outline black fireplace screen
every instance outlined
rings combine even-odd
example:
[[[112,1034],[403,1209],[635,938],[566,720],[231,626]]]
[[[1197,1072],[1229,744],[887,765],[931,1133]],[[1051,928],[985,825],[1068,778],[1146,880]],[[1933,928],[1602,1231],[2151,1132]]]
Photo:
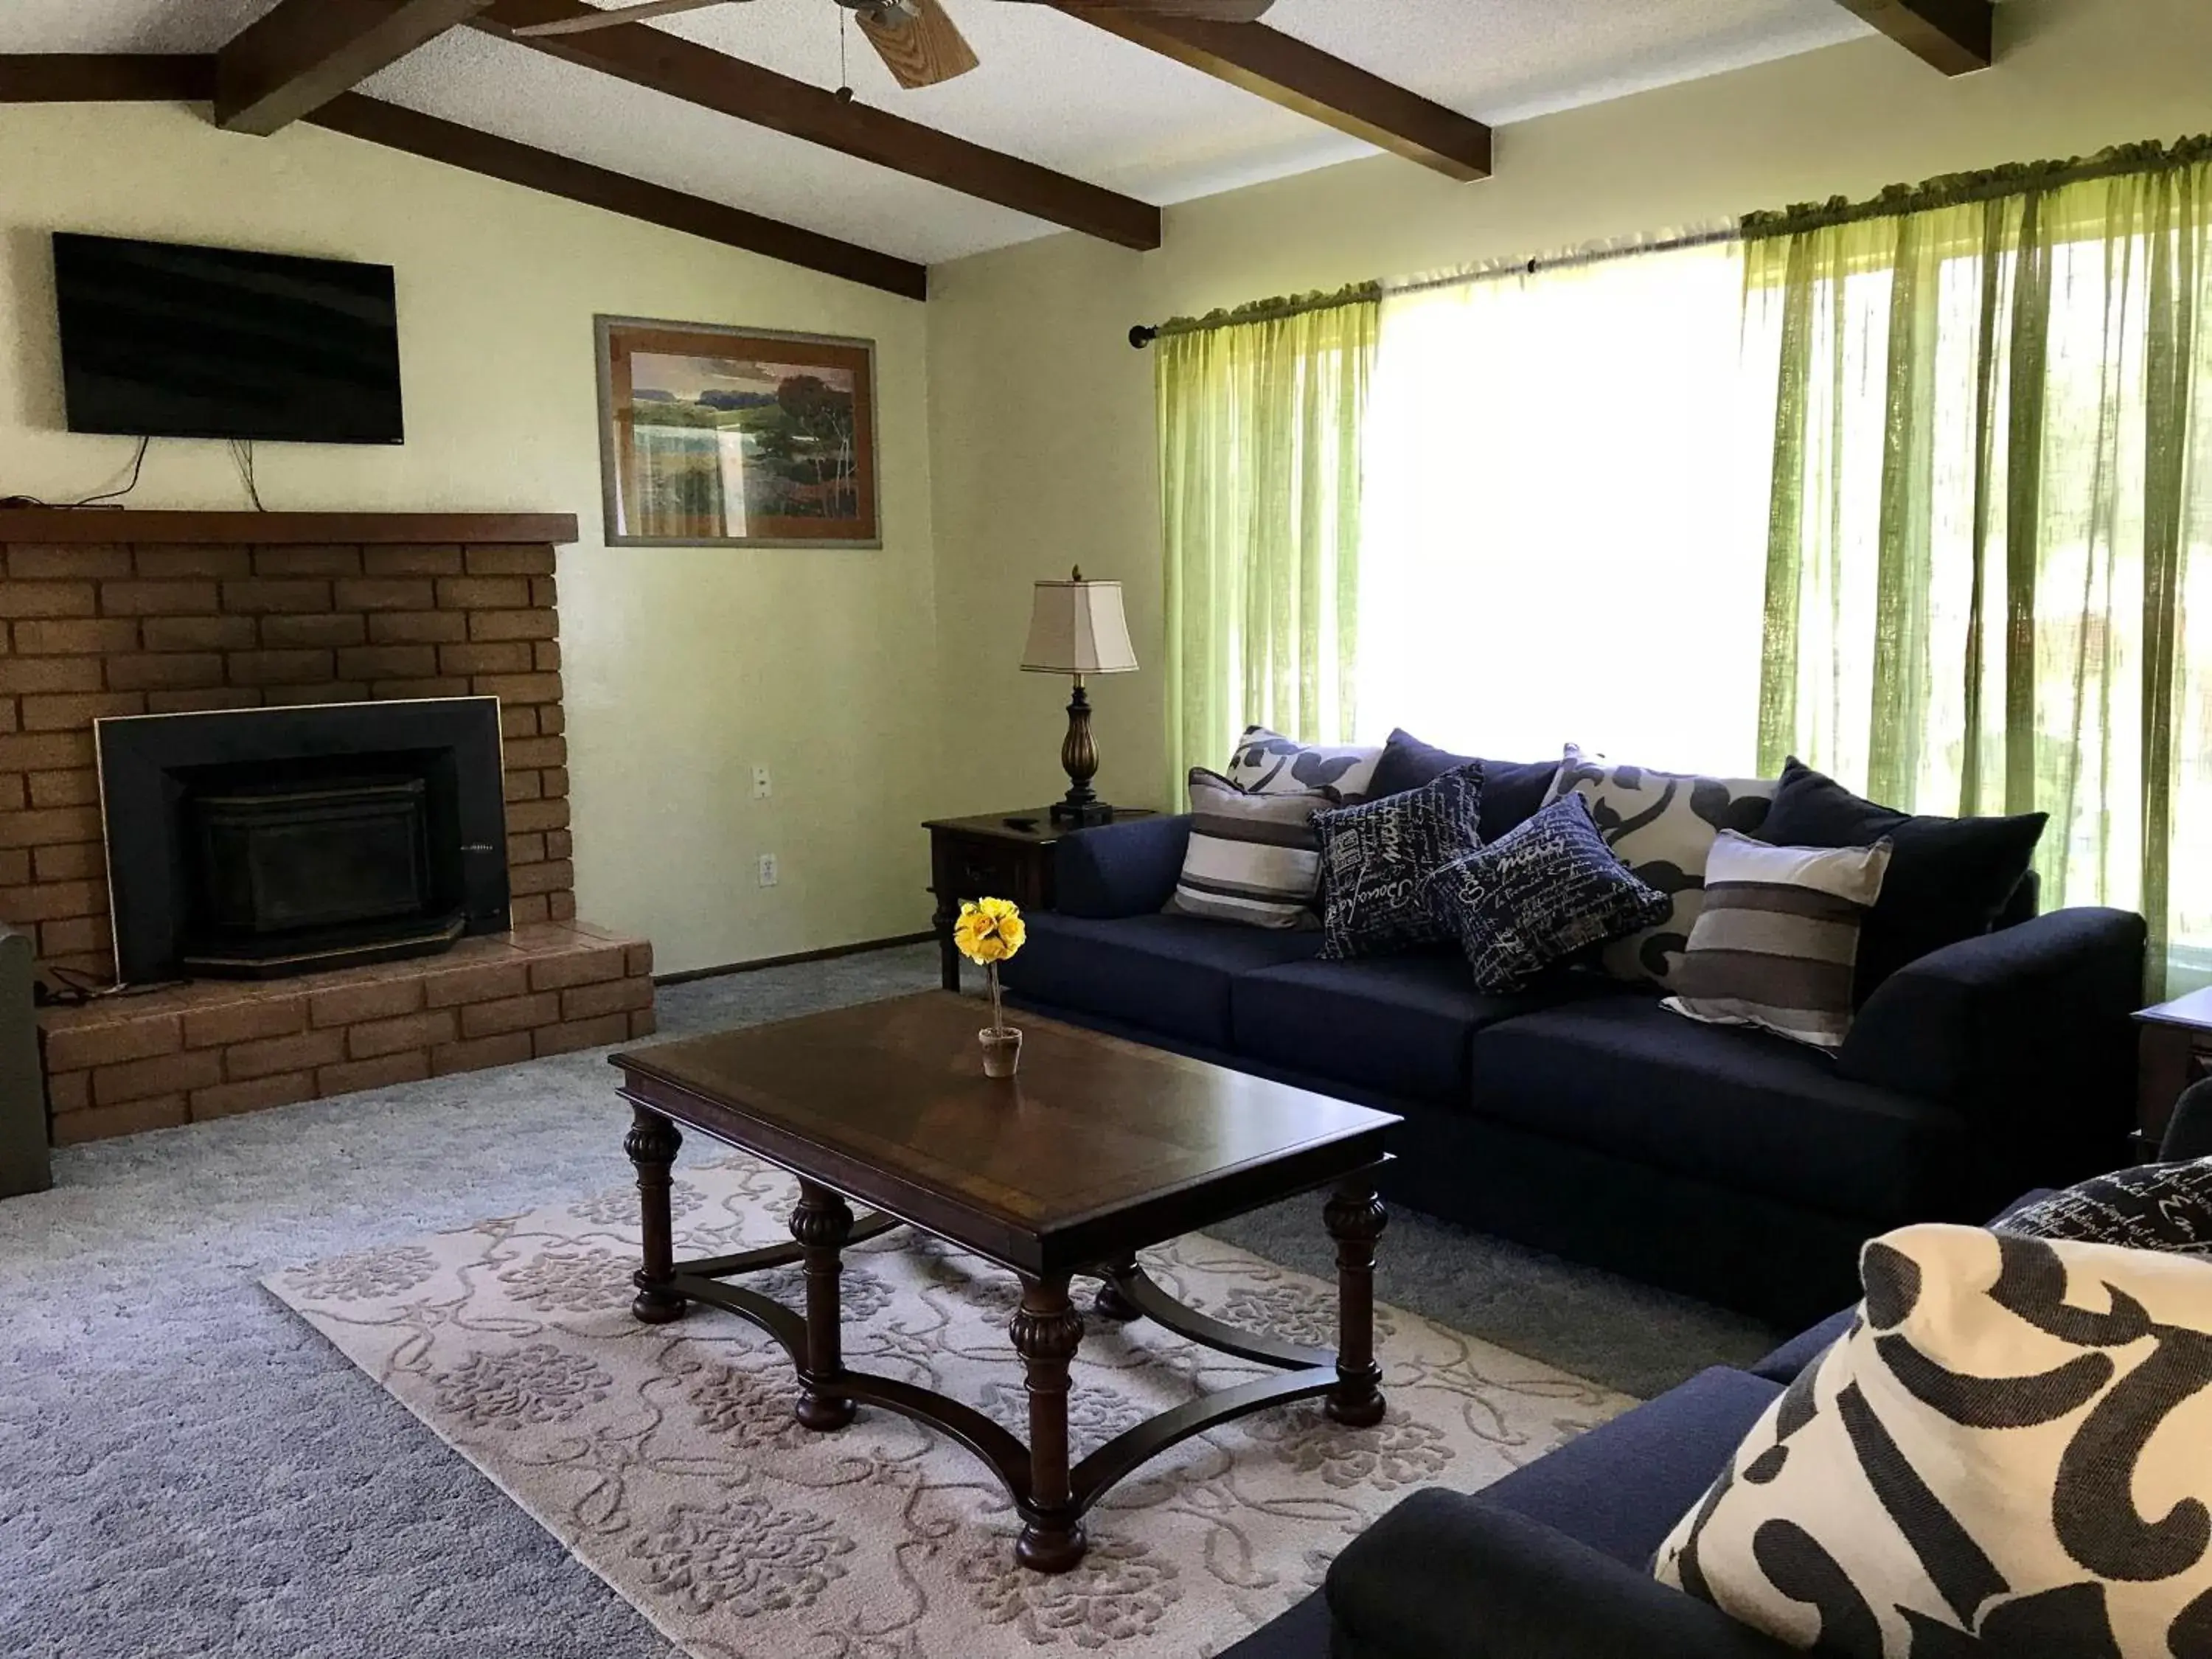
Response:
[[[272,976],[443,950],[464,934],[504,929],[509,919],[497,702],[471,698],[101,720],[99,744],[120,977],[136,982],[185,975]]]
[[[208,923],[213,931],[254,937],[422,915],[437,907],[428,842],[428,781],[421,776],[398,776],[356,784],[202,794],[191,802],[196,865]]]

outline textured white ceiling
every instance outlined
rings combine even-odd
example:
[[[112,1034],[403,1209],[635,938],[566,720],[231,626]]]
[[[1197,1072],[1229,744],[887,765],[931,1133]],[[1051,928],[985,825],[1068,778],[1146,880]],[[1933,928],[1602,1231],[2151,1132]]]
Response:
[[[1043,234],[1055,227],[464,30],[433,43],[367,84],[368,93],[564,154],[922,261],[935,262]],[[861,98],[923,123],[1147,200],[1166,204],[1367,154],[1368,147],[1043,7],[988,0],[945,0],[984,61],[980,70],[940,87],[902,92],[855,32],[847,44],[851,82]],[[1493,125],[1814,49],[1863,34],[1866,27],[1833,0],[1277,0],[1270,24]],[[0,52],[211,51],[274,0],[0,0]],[[829,0],[745,0],[659,26],[818,85],[839,83],[842,10]]]

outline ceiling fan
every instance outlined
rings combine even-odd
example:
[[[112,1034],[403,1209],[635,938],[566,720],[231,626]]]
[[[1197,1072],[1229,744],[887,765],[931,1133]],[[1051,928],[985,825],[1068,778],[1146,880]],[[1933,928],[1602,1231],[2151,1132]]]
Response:
[[[854,14],[859,28],[903,88],[933,86],[975,69],[980,60],[938,0],[834,0]],[[1237,23],[1257,21],[1274,0],[1023,0],[1077,13],[1089,9]],[[645,0],[604,9],[594,15],[518,27],[512,33],[525,38],[580,33],[725,4],[743,3],[745,0]]]

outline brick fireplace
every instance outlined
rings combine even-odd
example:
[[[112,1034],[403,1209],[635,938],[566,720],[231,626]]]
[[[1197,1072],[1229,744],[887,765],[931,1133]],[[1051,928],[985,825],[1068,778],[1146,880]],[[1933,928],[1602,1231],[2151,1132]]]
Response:
[[[513,932],[465,939],[451,953],[262,983],[209,980],[42,1014],[53,1138],[61,1144],[642,1035],[651,1030],[650,947],[576,922],[553,548],[574,538],[574,520],[557,515],[214,514],[0,510],[0,919],[35,933],[40,969],[49,981],[110,986],[116,972],[93,722],[105,717],[420,699],[497,699]]]

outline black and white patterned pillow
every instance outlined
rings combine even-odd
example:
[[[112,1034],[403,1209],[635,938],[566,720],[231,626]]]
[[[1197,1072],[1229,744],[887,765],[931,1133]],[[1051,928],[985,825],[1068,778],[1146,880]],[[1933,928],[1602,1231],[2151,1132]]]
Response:
[[[2200,1159],[2147,1164],[2090,1178],[2015,1210],[1994,1224],[1997,1230],[2035,1237],[2081,1241],[2212,1257],[2212,1157]]]
[[[1430,902],[1457,936],[1468,958],[1477,988],[1496,995],[1520,991],[1555,964],[1647,926],[1667,911],[1667,896],[1640,882],[1605,845],[1581,797],[1571,794],[1555,801],[1498,841],[1440,868],[1426,884]]]
[[[1304,744],[1260,726],[1251,726],[1241,736],[1225,775],[1239,790],[1255,794],[1288,793],[1328,789],[1345,805],[1366,801],[1371,792],[1371,781],[1383,751],[1382,746],[1326,746]]]
[[[1321,839],[1325,959],[1341,960],[1392,953],[1449,940],[1454,935],[1428,903],[1425,880],[1443,866],[1480,848],[1478,824],[1483,783],[1482,763],[1475,761],[1455,769],[1417,788],[1362,805],[1316,814],[1312,823]]]
[[[1702,908],[1705,869],[1711,848],[1723,829],[1753,836],[1761,828],[1779,784],[1778,780],[1733,779],[1667,773],[1612,762],[1569,744],[1552,787],[1550,800],[1571,793],[1583,795],[1606,842],[1644,884],[1669,896],[1670,907],[1644,929],[1608,946],[1601,960],[1607,974],[1628,981],[1649,981],[1679,992],[1674,973]]]
[[[1864,1301],[1853,1327],[1767,1409],[1712,1487],[1659,1548],[1656,1575],[1794,1647],[1841,1659],[2174,1659],[2212,1652],[2212,1269],[2185,1256],[1932,1224],[1901,1229],[1863,1247]]]

